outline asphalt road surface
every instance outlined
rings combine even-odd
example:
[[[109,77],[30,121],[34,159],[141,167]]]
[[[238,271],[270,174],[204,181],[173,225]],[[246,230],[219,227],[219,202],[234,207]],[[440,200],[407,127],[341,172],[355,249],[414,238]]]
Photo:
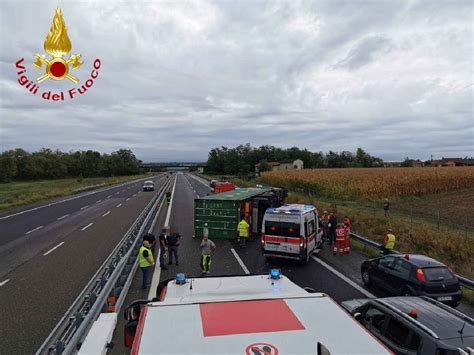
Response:
[[[23,354],[34,353],[69,307],[127,231],[154,195],[154,192],[142,192],[143,181],[139,180],[116,186],[25,208],[0,215],[0,354]],[[161,174],[148,179],[155,181],[155,192],[166,180]]]

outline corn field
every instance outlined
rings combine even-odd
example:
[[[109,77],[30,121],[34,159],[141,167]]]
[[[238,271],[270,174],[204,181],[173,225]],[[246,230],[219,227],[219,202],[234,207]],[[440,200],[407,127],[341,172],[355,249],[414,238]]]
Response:
[[[430,168],[377,168],[315,169],[283,171],[275,171],[262,173],[261,180],[264,184],[275,186],[283,186],[294,191],[303,191],[321,195],[345,199],[360,199],[395,198],[407,196],[419,196],[447,192],[474,187],[474,167],[436,167]]]

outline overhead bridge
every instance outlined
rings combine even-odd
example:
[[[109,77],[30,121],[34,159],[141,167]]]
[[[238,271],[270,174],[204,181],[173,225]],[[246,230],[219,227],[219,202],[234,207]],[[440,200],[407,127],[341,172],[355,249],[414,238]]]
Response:
[[[208,164],[205,162],[152,162],[150,163],[142,163],[141,166],[143,168],[149,169],[153,171],[166,170],[199,170],[205,168]]]

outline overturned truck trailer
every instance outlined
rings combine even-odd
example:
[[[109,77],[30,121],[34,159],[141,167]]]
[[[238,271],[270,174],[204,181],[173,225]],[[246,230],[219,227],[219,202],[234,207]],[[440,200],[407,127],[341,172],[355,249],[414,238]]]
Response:
[[[264,214],[267,208],[272,208],[282,206],[287,195],[287,190],[280,188],[243,188],[218,194],[211,195],[195,199],[194,222],[194,232],[196,237],[202,237],[206,229],[210,238],[237,238],[237,226],[242,217],[246,216],[250,226],[250,236],[259,236]]]

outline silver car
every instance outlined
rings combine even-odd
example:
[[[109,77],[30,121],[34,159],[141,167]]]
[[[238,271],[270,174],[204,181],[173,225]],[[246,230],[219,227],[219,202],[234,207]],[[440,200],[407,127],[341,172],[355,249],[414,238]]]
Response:
[[[143,185],[143,191],[154,191],[154,182],[152,181],[145,181]]]

